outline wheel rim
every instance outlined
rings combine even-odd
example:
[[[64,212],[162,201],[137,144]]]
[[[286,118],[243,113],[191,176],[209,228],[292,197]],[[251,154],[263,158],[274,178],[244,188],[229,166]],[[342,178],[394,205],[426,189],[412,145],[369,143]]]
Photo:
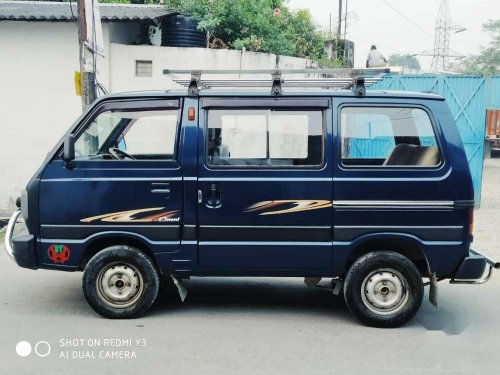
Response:
[[[125,308],[134,304],[142,297],[144,290],[144,284],[142,275],[137,268],[128,263],[120,262],[115,262],[102,268],[97,277],[96,286],[98,297],[107,305],[114,308]]]
[[[398,271],[388,268],[382,268],[374,271],[367,275],[362,284],[361,291],[362,300],[365,306],[374,313],[381,315],[388,315],[397,313],[405,307],[409,299],[408,281]]]

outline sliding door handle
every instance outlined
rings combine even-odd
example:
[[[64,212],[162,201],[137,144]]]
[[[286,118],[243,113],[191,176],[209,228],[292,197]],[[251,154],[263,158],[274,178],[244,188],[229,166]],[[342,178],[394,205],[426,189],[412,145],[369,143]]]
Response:
[[[154,193],[164,194],[169,195],[171,191],[170,188],[170,183],[166,182],[153,182],[151,185],[152,189],[151,192]]]

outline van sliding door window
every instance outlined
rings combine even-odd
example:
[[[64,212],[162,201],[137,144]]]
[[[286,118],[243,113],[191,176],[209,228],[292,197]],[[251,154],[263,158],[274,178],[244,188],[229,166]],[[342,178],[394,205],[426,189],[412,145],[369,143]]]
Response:
[[[438,166],[441,161],[441,155],[429,114],[421,108],[399,107],[374,107],[342,107],[340,120],[341,126],[340,135],[342,164],[346,166],[413,167],[429,167]]]
[[[92,122],[78,137],[75,143],[75,152],[77,160],[172,160],[174,156],[178,118],[178,110],[109,110],[99,114]]]
[[[318,110],[314,111],[256,110],[209,110],[208,115],[206,156],[207,164],[214,167],[298,167],[317,167],[323,165],[323,141],[324,137],[323,112]]]

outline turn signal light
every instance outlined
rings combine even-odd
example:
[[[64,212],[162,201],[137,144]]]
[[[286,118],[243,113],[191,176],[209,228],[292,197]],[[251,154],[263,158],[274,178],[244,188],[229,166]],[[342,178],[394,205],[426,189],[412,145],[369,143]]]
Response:
[[[469,229],[468,227],[470,237],[472,240],[473,233],[474,215],[474,208],[470,208],[469,211]]]

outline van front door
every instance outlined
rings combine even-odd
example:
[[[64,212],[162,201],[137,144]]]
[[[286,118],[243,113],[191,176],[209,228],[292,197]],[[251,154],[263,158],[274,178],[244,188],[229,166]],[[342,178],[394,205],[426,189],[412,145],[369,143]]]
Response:
[[[177,137],[179,125],[180,104],[178,99],[168,100],[109,101],[96,108],[73,132],[76,138],[75,149],[76,157],[71,166],[65,166],[61,156],[56,156],[48,165],[43,173],[40,188],[40,203],[41,263],[45,266],[79,267],[84,251],[97,241],[112,237],[141,243],[156,253],[173,252],[179,248],[182,219],[182,173],[177,157]],[[71,255],[62,262],[52,257],[49,248],[53,245],[65,245]]]
[[[234,274],[251,274],[255,270],[286,273],[292,270],[322,271],[331,267],[332,252],[332,170],[330,158],[331,150],[331,123],[330,100],[326,98],[202,98],[200,102],[200,134],[198,147],[199,203],[198,215],[199,233],[199,267],[207,271],[234,270]]]

